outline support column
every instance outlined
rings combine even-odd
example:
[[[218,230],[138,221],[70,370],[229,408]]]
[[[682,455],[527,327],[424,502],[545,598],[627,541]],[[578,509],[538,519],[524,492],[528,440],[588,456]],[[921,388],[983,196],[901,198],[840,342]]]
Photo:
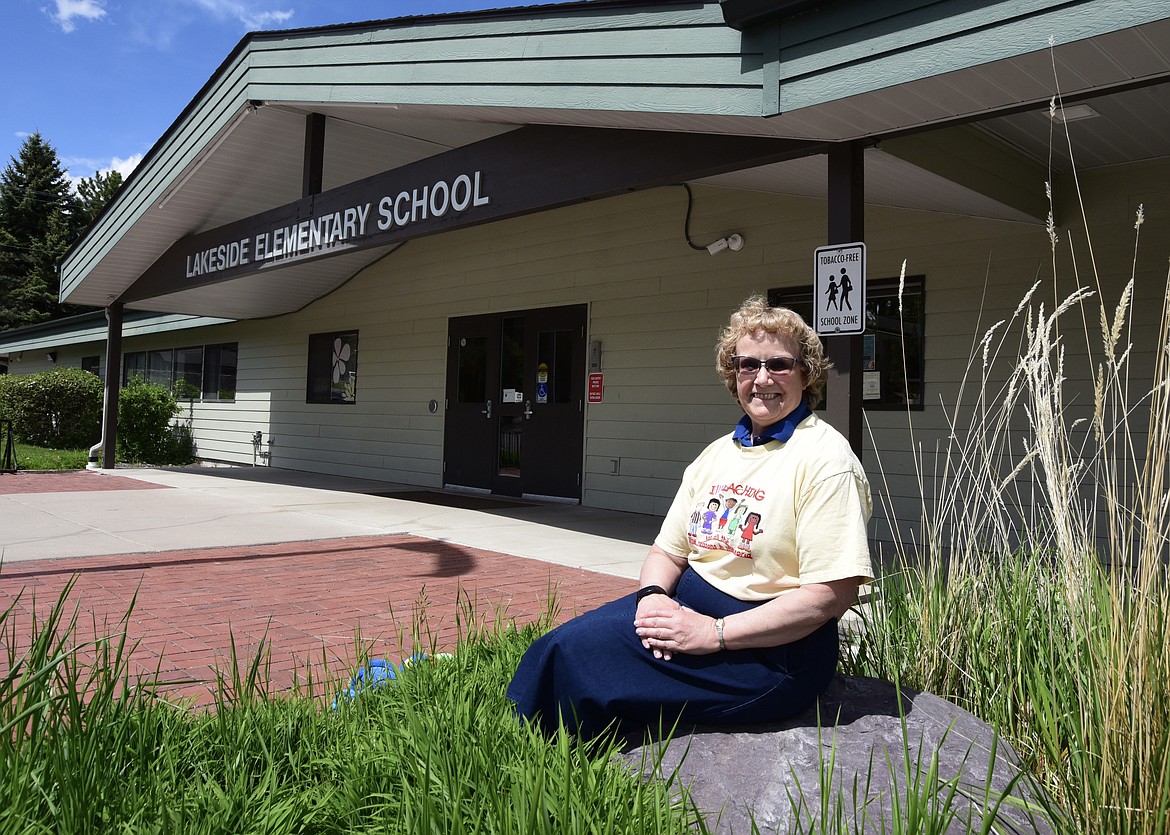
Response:
[[[302,197],[307,197],[321,193],[323,188],[323,173],[326,120],[325,114],[311,113],[306,118],[305,149],[304,155]]]
[[[123,306],[121,302],[115,302],[106,307],[107,331],[106,359],[105,363],[106,375],[104,390],[102,440],[102,469],[112,469],[116,467],[116,448],[121,369]]]
[[[846,437],[857,456],[861,458],[863,437],[862,390],[862,335],[824,337],[827,355],[835,367],[828,375],[826,419]],[[858,141],[832,146],[828,153],[828,245],[864,241],[864,198],[863,147]]]

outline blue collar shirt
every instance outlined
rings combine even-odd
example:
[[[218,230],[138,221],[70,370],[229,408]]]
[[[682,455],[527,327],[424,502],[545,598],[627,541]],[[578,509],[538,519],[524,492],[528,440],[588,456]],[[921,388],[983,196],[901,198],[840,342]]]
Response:
[[[787,442],[792,436],[796,427],[812,413],[806,399],[802,399],[798,407],[783,418],[775,423],[765,427],[759,435],[753,435],[751,431],[751,419],[746,413],[736,426],[732,438],[741,445],[747,447],[760,446],[772,441]]]

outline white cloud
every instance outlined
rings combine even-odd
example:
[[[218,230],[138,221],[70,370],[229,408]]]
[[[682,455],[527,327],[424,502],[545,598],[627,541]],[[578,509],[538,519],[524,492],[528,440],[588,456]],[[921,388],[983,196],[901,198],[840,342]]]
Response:
[[[196,6],[211,13],[218,19],[236,19],[248,30],[262,29],[269,26],[283,24],[294,16],[293,10],[266,10],[258,8],[256,4],[245,0],[192,0]]]
[[[123,179],[128,178],[143,158],[143,154],[139,153],[126,158],[114,157],[107,161],[88,158],[74,158],[62,159],[62,164],[66,169],[66,176],[74,192],[76,192],[80,180],[87,177],[92,177],[99,172],[105,172],[116,171],[122,175]]]
[[[285,10],[265,8],[266,5],[292,0],[149,0],[145,2],[125,3],[119,10],[125,36],[128,41],[145,44],[155,50],[166,51],[193,37],[192,32],[203,32],[204,24],[214,24],[239,33],[274,28],[288,28],[295,13],[292,8]],[[12,0],[0,0],[1,4]]]
[[[61,28],[65,32],[72,32],[76,27],[75,19],[81,18],[91,21],[99,20],[107,14],[103,4],[103,0],[55,0],[53,11],[47,10],[50,16]]]
[[[118,172],[125,179],[134,171],[143,158],[143,154],[139,153],[127,158],[120,158],[116,157],[112,158],[108,166],[104,167],[98,170],[106,171],[113,170]]]

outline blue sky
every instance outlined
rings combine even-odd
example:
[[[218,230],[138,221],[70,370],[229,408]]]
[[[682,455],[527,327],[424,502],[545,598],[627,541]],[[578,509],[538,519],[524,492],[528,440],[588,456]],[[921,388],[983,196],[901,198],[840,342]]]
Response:
[[[247,32],[262,29],[286,29],[414,15],[540,4],[535,0],[167,0],[0,0],[0,55],[4,56],[0,94],[0,167],[8,164],[27,135],[37,131],[53,146],[72,178],[92,176],[95,171],[117,169],[126,175],[161,136]]]

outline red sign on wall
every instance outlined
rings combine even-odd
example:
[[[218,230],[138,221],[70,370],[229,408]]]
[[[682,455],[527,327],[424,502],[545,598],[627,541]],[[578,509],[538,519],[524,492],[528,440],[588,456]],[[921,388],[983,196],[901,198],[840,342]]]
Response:
[[[590,373],[588,377],[588,402],[593,403],[600,403],[603,399],[603,374],[599,373]]]

